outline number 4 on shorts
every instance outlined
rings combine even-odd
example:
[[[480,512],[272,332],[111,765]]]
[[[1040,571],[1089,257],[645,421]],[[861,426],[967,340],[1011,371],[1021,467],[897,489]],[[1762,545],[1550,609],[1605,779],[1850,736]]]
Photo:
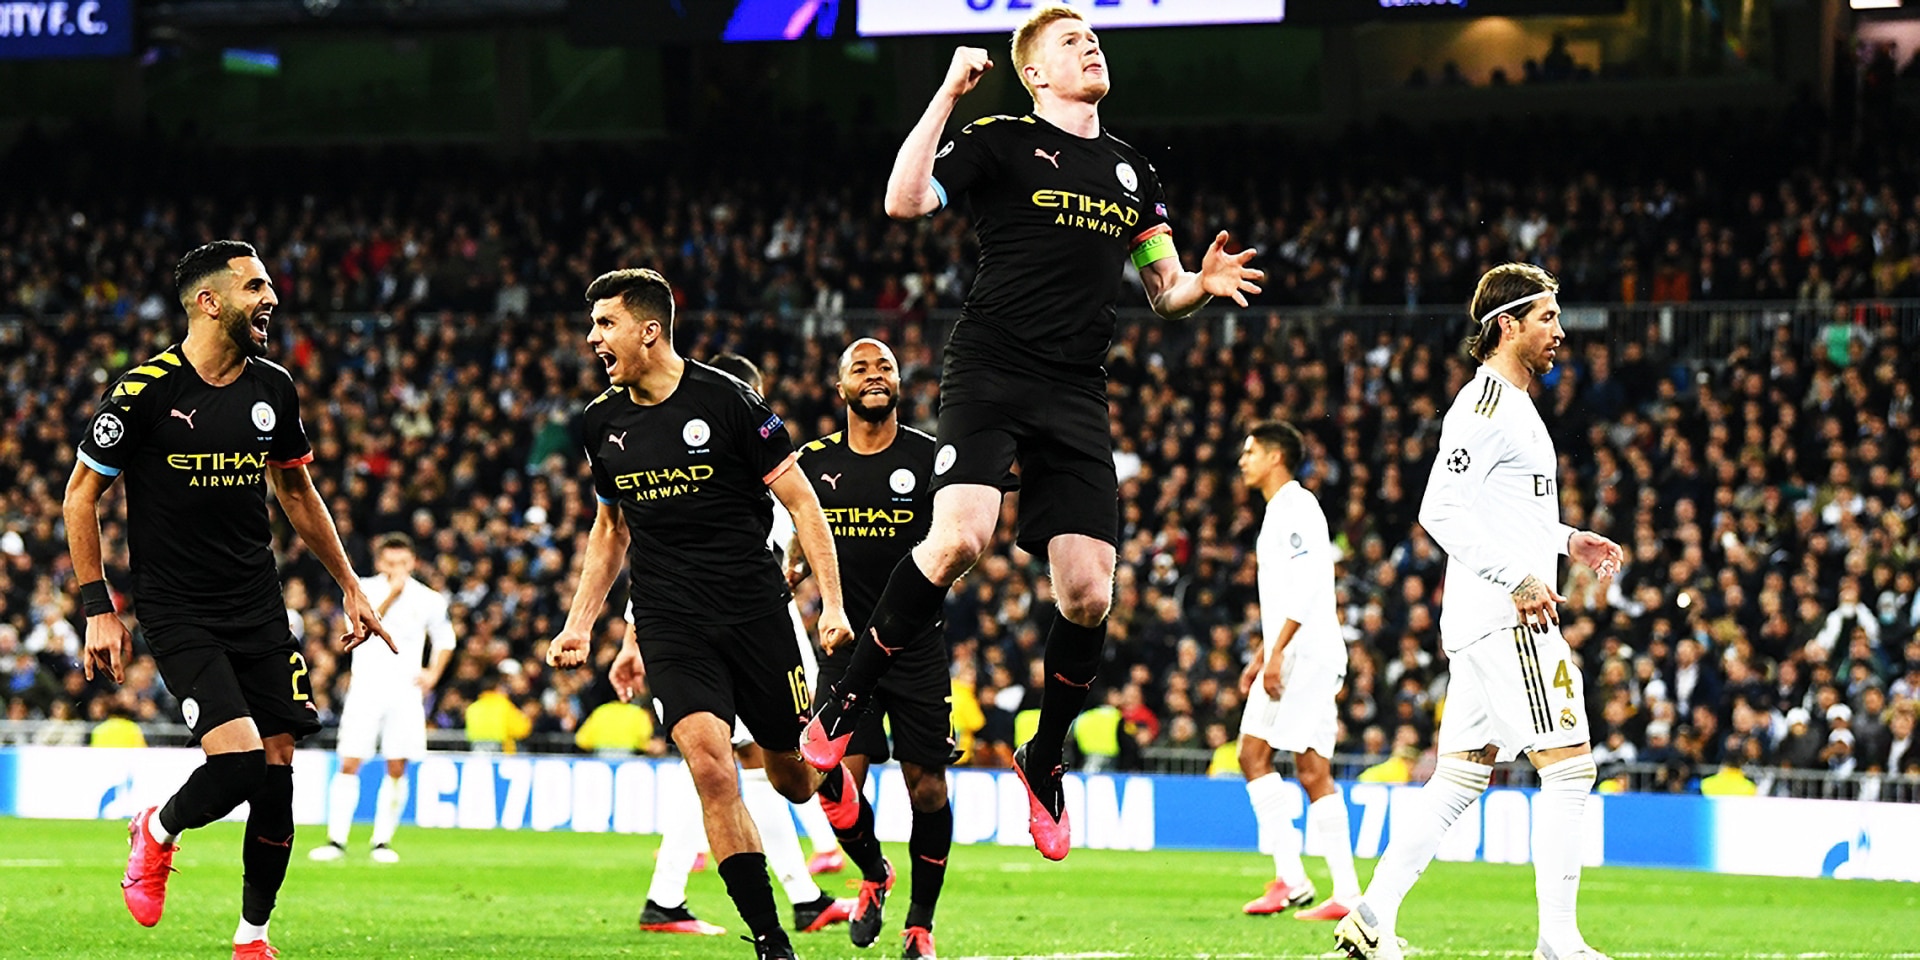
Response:
[[[1569,670],[1568,661],[1562,660],[1558,665],[1553,681],[1553,686],[1564,691],[1568,699],[1574,699],[1574,684]]]

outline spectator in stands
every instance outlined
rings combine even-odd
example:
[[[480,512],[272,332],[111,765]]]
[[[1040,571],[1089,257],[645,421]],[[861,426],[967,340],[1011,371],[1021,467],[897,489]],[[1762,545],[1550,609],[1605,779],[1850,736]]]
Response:
[[[1898,704],[1892,708],[1888,725],[1890,733],[1890,744],[1884,768],[1888,773],[1905,774],[1920,773],[1920,731],[1916,730],[1916,711],[1920,710],[1912,701]]]
[[[470,747],[477,750],[492,750],[510,754],[516,752],[516,744],[532,732],[533,722],[511,696],[513,688],[508,675],[502,674],[484,690],[465,711],[466,734]]]
[[[1699,785],[1700,792],[1706,796],[1753,796],[1758,792],[1755,784],[1740,768],[1746,757],[1749,742],[1743,737],[1735,736],[1729,738],[1726,752],[1715,773],[1702,778]]]
[[[581,750],[606,756],[621,756],[644,752],[658,754],[664,752],[664,741],[655,737],[653,718],[649,709],[643,705],[646,697],[636,696],[637,702],[624,702],[618,699],[610,699],[594,708],[575,733],[574,742]]]

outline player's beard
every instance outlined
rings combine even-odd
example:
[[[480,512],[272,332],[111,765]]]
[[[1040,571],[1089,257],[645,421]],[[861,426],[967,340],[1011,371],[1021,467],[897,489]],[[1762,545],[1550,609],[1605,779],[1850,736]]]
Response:
[[[229,337],[243,356],[254,357],[264,356],[267,351],[265,344],[255,342],[252,336],[252,316],[243,311],[236,309],[223,312],[222,319],[223,326]]]
[[[1532,373],[1536,376],[1543,376],[1550,372],[1555,367],[1554,353],[1556,348],[1550,343],[1541,348],[1535,357],[1532,366]]]
[[[848,400],[848,405],[851,412],[870,424],[882,423],[892,416],[898,405],[898,393],[889,391],[883,405],[869,407],[863,403],[864,396],[857,394]]]

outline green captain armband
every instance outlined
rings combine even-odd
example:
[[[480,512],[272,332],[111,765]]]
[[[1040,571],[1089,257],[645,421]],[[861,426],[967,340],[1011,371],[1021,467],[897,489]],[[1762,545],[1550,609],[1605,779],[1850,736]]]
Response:
[[[1134,247],[1131,253],[1131,261],[1136,268],[1144,268],[1155,262],[1176,256],[1174,245],[1169,232],[1163,228]]]

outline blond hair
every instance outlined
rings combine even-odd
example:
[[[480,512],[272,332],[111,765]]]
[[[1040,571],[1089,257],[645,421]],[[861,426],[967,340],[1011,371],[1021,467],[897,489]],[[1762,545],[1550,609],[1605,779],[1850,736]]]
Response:
[[[1085,22],[1086,18],[1078,11],[1064,5],[1056,3],[1043,6],[1036,10],[1014,31],[1011,42],[1011,60],[1017,76],[1032,98],[1036,95],[1033,86],[1024,73],[1024,68],[1031,62],[1034,43],[1041,32],[1055,22],[1066,19],[1073,19]]]
[[[1537,300],[1518,304],[1514,302],[1543,293],[1557,293],[1560,283],[1551,273],[1533,264],[1513,262],[1495,266],[1482,276],[1469,303],[1469,314],[1476,327],[1464,344],[1466,351],[1475,359],[1484,361],[1491,356],[1499,344],[1501,328],[1496,321],[1500,315],[1511,315],[1523,320],[1537,307]],[[1495,309],[1504,305],[1515,309]]]

